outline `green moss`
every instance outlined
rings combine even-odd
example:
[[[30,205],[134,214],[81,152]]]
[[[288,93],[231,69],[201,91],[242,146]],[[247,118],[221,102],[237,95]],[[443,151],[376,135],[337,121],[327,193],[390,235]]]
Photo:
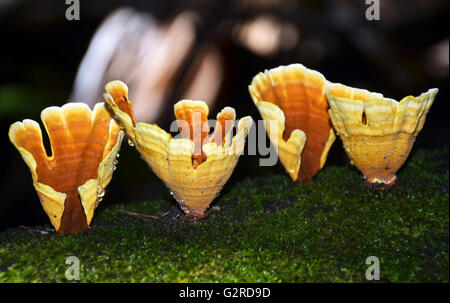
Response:
[[[448,150],[415,152],[398,174],[399,180],[393,188],[386,192],[373,191],[363,184],[358,170],[351,167],[325,167],[309,185],[293,185],[285,174],[262,176],[227,186],[215,202],[214,209],[208,218],[197,223],[178,221],[179,211],[170,196],[162,200],[112,206],[98,213],[90,231],[74,235],[38,234],[22,229],[10,229],[0,234],[0,281],[65,281],[66,257],[73,255],[81,260],[81,282],[101,281],[162,282],[306,282],[314,281],[345,282],[365,282],[366,257],[373,255],[379,257],[381,281],[404,282],[432,281],[449,282],[449,235]],[[171,211],[160,220],[150,219],[143,220],[125,215],[122,211],[159,215]]]

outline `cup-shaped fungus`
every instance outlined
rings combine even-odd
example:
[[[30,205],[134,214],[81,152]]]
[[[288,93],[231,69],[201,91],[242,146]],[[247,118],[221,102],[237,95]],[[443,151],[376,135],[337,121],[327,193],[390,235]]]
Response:
[[[312,178],[324,165],[330,148],[335,139],[335,135],[333,130],[328,112],[329,107],[325,96],[326,86],[328,82],[320,72],[309,69],[300,64],[293,64],[286,66],[282,66],[260,73],[254,77],[249,87],[250,94],[261,115],[266,122],[266,130],[269,137],[277,149],[280,160],[293,181],[308,183]]]
[[[370,92],[366,90],[349,87],[341,84],[330,84],[327,89],[327,97],[330,107],[329,113],[335,130],[341,139],[352,164],[356,165],[363,174],[365,181],[377,188],[381,189],[390,187],[395,183],[397,178],[395,174],[405,161],[409,154],[417,136],[424,124],[426,116],[438,91],[437,89],[431,89],[417,97],[408,96],[399,101],[383,97],[382,94]]]
[[[209,205],[218,194],[231,175],[245,146],[245,139],[252,124],[252,118],[247,116],[241,119],[238,124],[237,134],[232,138],[235,116],[235,110],[227,106],[218,114],[214,132],[209,134],[208,118],[209,108],[203,101],[182,100],[175,104],[174,109],[181,138],[174,138],[156,125],[142,122],[136,122],[133,115],[132,103],[128,99],[128,88],[122,81],[111,81],[105,87],[104,99],[127,132],[130,145],[135,146],[142,157],[153,171],[166,185],[170,189],[171,193],[185,213],[187,218],[197,220],[206,217]]]
[[[75,233],[89,228],[95,209],[105,193],[105,189],[112,177],[121,143],[124,134],[106,109],[103,103],[96,104],[92,112],[86,104],[80,103],[69,103],[61,107],[48,107],[41,112],[41,118],[49,137],[52,155],[48,156],[43,143],[42,131],[38,123],[28,119],[12,124],[9,130],[9,137],[11,141],[18,150],[31,171],[34,187],[37,192],[43,207],[56,231],[60,233]]]

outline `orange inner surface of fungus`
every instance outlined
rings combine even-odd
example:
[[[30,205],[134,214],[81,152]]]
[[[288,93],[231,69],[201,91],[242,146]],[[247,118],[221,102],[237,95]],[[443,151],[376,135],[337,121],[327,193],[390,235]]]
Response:
[[[258,85],[260,100],[270,102],[280,107],[284,114],[285,118],[285,130],[283,134],[283,139],[287,141],[293,130],[298,129],[302,130],[305,134],[307,139],[301,157],[301,164],[298,181],[302,183],[306,183],[310,181],[315,174],[320,170],[320,163],[322,154],[324,150],[330,134],[331,125],[331,121],[327,112],[329,108],[324,91],[325,80],[314,73],[296,72],[295,76],[284,83],[272,84],[269,79],[265,80],[264,86]]]
[[[230,111],[224,111],[219,114],[215,127],[214,133],[209,137],[208,114],[207,109],[199,104],[191,103],[188,105],[177,109],[175,113],[179,125],[179,129],[183,138],[192,140],[194,143],[194,151],[192,157],[193,169],[197,168],[202,163],[206,161],[207,157],[202,148],[204,142],[215,142],[218,146],[222,146],[225,142],[225,135],[233,125],[225,122],[228,120],[234,121],[234,117]],[[187,124],[188,130],[182,128],[185,121]]]
[[[118,106],[120,110],[128,114],[132,120],[133,126],[136,126],[136,122],[133,111],[133,107],[132,102],[128,100],[126,92],[122,87],[119,87],[115,86],[117,87],[112,87],[109,93],[113,99],[114,103]]]

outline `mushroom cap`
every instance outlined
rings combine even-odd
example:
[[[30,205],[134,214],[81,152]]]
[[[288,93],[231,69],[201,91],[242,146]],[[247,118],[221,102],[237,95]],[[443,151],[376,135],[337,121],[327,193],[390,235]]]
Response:
[[[312,178],[324,165],[330,148],[335,139],[335,136],[328,113],[328,104],[325,97],[326,86],[328,82],[321,73],[307,68],[300,64],[293,64],[286,66],[282,66],[260,73],[254,77],[249,87],[250,94],[261,115],[266,122],[266,130],[271,140],[277,149],[280,160],[293,181],[304,183],[310,182]],[[270,121],[277,121],[271,125]],[[278,126],[278,130],[272,129]]]
[[[342,140],[345,149],[352,163],[357,166],[369,183],[379,183],[389,186],[395,183],[396,179],[395,173],[403,164],[410,152],[416,137],[424,125],[425,119],[438,91],[435,87],[416,97],[408,96],[399,101],[385,97],[381,94],[370,92],[368,90],[353,88],[338,83],[327,86],[327,99],[330,106],[329,113],[335,130]]]
[[[12,124],[9,130],[9,136],[10,140],[18,150],[31,172],[34,186],[37,192],[43,207],[56,231],[60,233],[72,233],[87,229],[91,222],[96,207],[104,194],[104,189],[111,179],[123,134],[119,126],[111,117],[103,103],[96,104],[92,112],[85,103],[68,103],[61,107],[52,106],[45,109],[41,112],[41,118],[48,134],[52,153],[49,157],[44,147],[41,128],[37,122],[27,119]]]
[[[232,128],[234,127],[235,113],[234,109],[226,107],[218,114],[214,133],[209,136],[209,128],[206,123],[209,111],[208,106],[202,101],[182,100],[175,104],[174,110],[180,135],[174,138],[168,133],[155,124],[150,124],[143,122],[137,122],[133,126],[133,120],[129,110],[124,110],[110,92],[122,90],[122,97],[127,98],[127,89],[124,83],[116,80],[108,83],[105,87],[104,100],[110,107],[127,132],[129,139],[155,174],[163,181],[186,214],[196,217],[202,215],[230,177],[245,146],[245,139],[253,121],[249,116],[243,118],[239,121],[237,134],[232,138]]]

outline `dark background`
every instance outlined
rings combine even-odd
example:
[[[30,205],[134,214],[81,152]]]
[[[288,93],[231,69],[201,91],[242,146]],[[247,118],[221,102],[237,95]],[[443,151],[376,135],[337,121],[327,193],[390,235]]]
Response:
[[[42,109],[52,105],[63,105],[70,96],[78,66],[95,31],[105,17],[116,8],[126,6],[149,12],[159,20],[164,21],[185,10],[196,11],[201,18],[197,26],[196,45],[208,41],[218,47],[225,61],[224,81],[210,116],[214,116],[225,105],[235,107],[238,117],[250,115],[256,120],[260,117],[248,93],[247,86],[254,75],[263,70],[292,63],[301,63],[324,74],[328,80],[378,92],[398,100],[407,95],[418,95],[432,87],[439,87],[439,93],[412,150],[448,147],[448,0],[398,1],[381,0],[380,21],[366,21],[364,1],[280,1],[276,0],[206,1],[197,0],[179,1],[81,1],[80,21],[67,21],[65,17],[66,1],[50,1],[12,0],[0,2],[0,124],[2,130],[0,176],[0,229],[25,225],[48,224],[48,220],[40,205],[33,187],[29,170],[7,136],[9,126],[14,122],[28,118],[41,122],[39,116]],[[170,197],[162,182],[158,180],[134,150],[124,143],[121,150],[120,162],[100,208],[116,203],[127,203],[141,200]],[[259,15],[271,15],[296,27],[299,34],[299,41],[293,48],[262,56],[254,53],[231,36],[233,26]],[[245,177],[274,172],[283,173],[280,163],[275,167],[258,167],[258,156],[243,155],[227,187]],[[349,161],[338,138],[330,151],[327,165],[347,165]],[[166,102],[172,105],[179,96],[173,94]],[[175,81],[175,87],[186,75],[182,73]],[[167,129],[167,121],[161,124]]]

